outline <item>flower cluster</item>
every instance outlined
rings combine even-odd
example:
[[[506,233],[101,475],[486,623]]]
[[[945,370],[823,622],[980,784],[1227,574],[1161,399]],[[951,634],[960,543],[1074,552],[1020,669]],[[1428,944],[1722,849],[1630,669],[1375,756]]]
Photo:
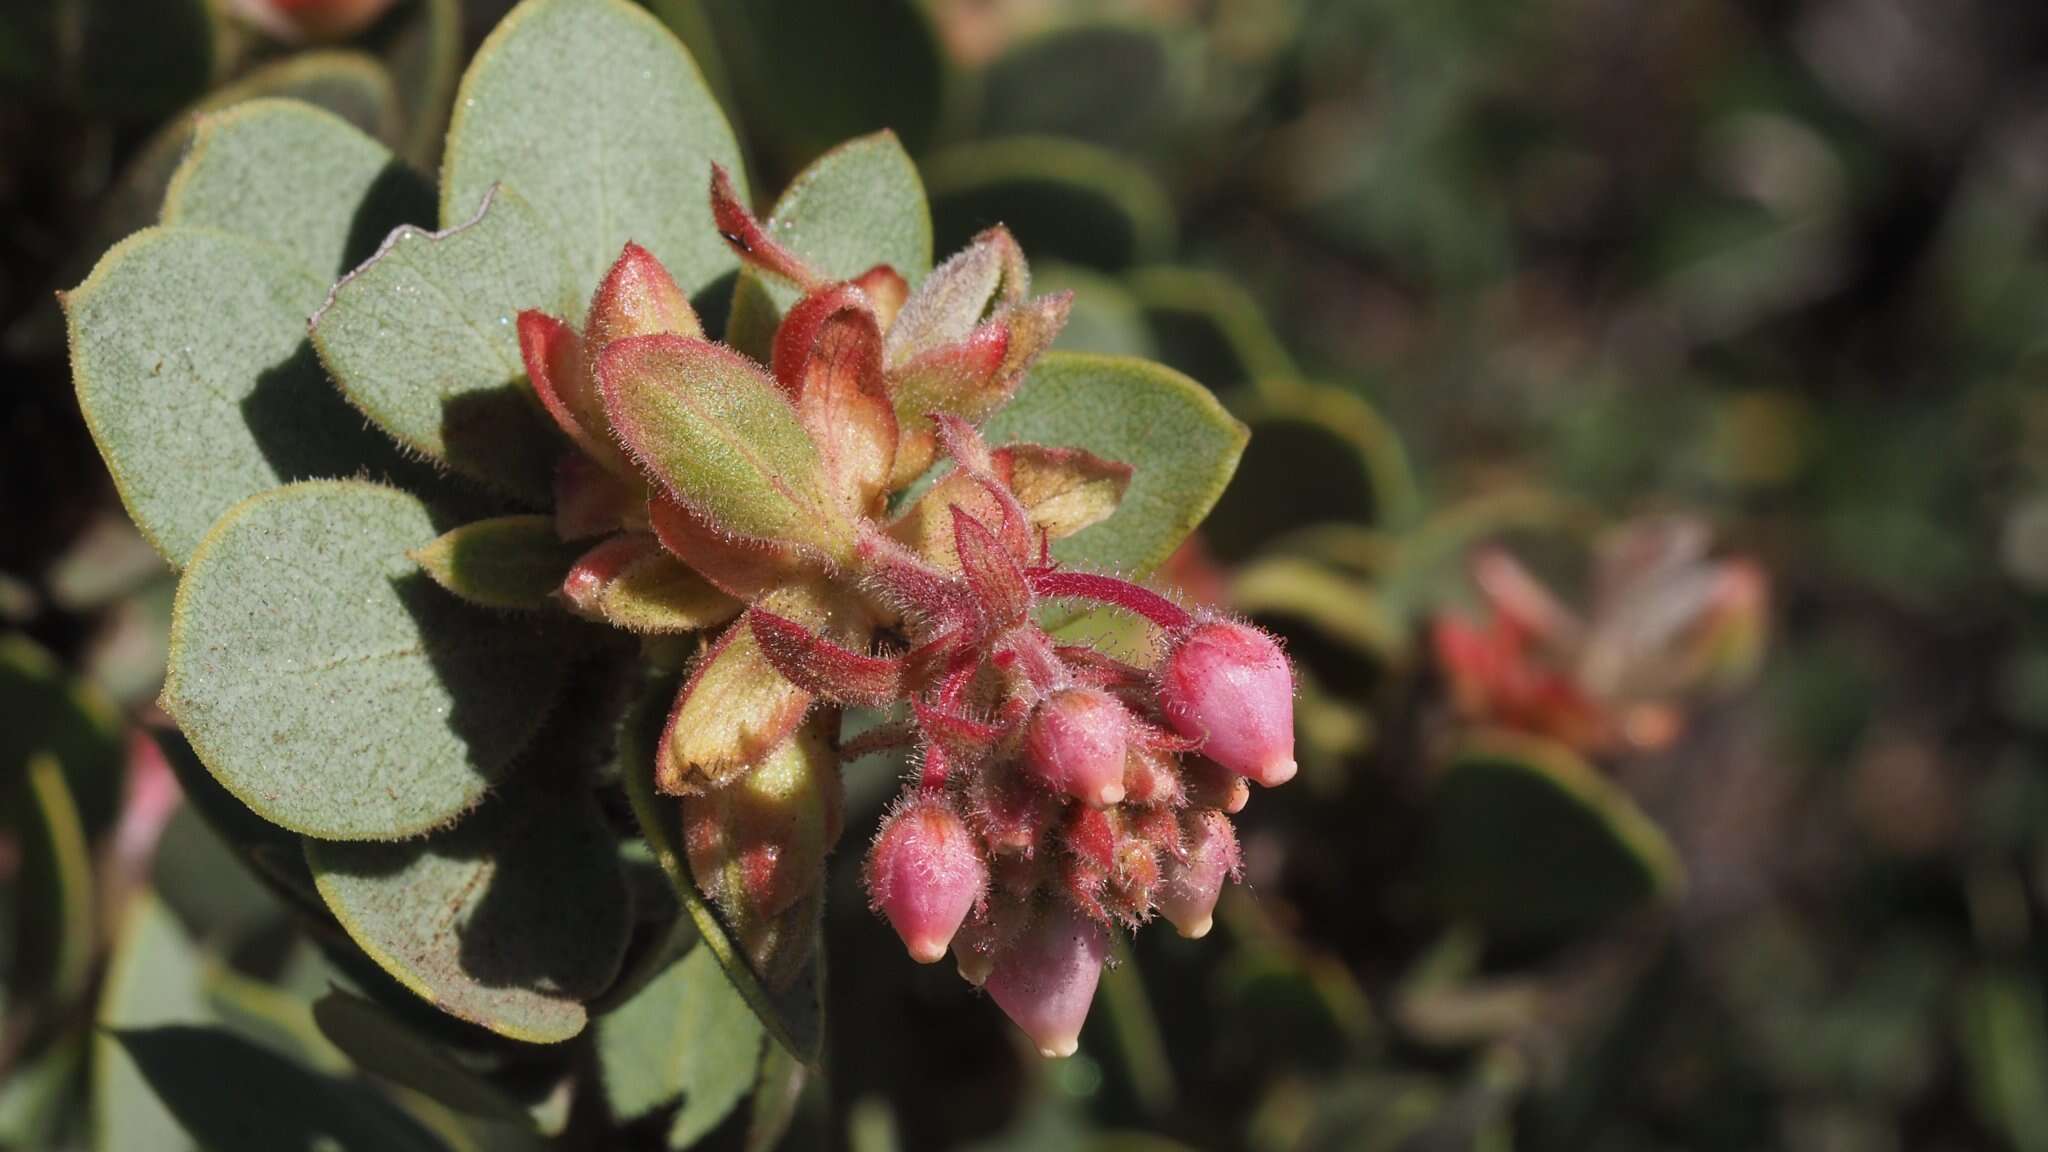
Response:
[[[1759,566],[1745,559],[1710,560],[1708,530],[1698,521],[1675,517],[1637,521],[1612,532],[1596,549],[1589,610],[1584,617],[1568,607],[1509,553],[1497,547],[1482,548],[1471,557],[1471,578],[1489,612],[1483,622],[1449,613],[1435,619],[1432,640],[1458,712],[1468,719],[1534,732],[1587,752],[1662,749],[1675,741],[1684,729],[1684,701],[1706,690],[1735,683],[1752,672],[1762,648],[1768,610],[1768,584]]]
[[[1004,404],[1065,321],[1067,297],[1030,295],[1028,266],[1010,234],[996,227],[932,272],[915,292],[886,265],[844,281],[824,278],[774,239],[714,172],[712,214],[755,278],[793,296],[761,363],[706,338],[686,298],[651,254],[630,245],[595,294],[581,329],[537,311],[519,317],[521,344],[535,391],[575,447],[557,471],[557,534],[591,544],[562,587],[574,611],[639,632],[719,631],[691,669],[662,735],[654,771],[660,790],[680,797],[690,870],[771,986],[795,979],[821,896],[818,865],[841,831],[839,763],[891,747],[916,748],[921,767],[875,837],[865,871],[872,900],[920,963],[948,953],[1049,1054],[1071,1053],[1116,927],[1163,915],[1187,936],[1201,936],[1239,853],[1228,815],[1243,807],[1250,782],[1276,786],[1294,775],[1291,670],[1274,639],[1242,622],[1191,613],[1141,585],[1055,564],[1050,544],[1110,517],[1132,479],[1129,467],[1073,449],[985,443],[976,426]],[[1040,625],[1049,600],[1104,605],[1150,621],[1157,641],[1145,667],[1057,639]],[[839,747],[841,708],[889,710],[895,717]]]

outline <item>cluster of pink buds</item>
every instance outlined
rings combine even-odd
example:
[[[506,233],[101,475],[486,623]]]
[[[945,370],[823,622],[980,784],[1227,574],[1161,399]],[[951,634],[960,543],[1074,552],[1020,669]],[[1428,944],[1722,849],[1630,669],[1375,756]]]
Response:
[[[819,864],[841,831],[840,764],[888,748],[916,748],[921,768],[877,834],[865,869],[872,902],[920,963],[946,954],[1050,1055],[1072,1052],[1115,928],[1163,915],[1188,937],[1203,935],[1239,853],[1228,815],[1244,806],[1249,781],[1272,787],[1294,775],[1291,668],[1272,637],[1240,621],[1190,612],[1143,586],[1055,564],[1050,545],[1113,514],[1132,470],[1074,449],[985,443],[976,426],[1003,405],[1066,319],[1066,295],[1031,297],[1026,262],[1006,230],[992,229],[932,272],[915,291],[888,266],[835,282],[780,245],[714,171],[712,215],[754,276],[797,290],[762,363],[706,339],[687,300],[652,255],[631,245],[597,291],[581,330],[536,311],[520,316],[521,343],[535,391],[574,447],[557,472],[557,534],[592,542],[561,590],[574,611],[638,632],[713,632],[685,681],[656,752],[655,783],[680,799],[691,871],[771,987],[795,978],[820,898]],[[1155,626],[1156,645],[1145,667],[1054,638],[1040,624],[1046,602],[1089,603],[1137,615]],[[892,717],[841,748],[840,710],[857,705]],[[951,467],[913,499],[905,493],[943,457]]]
[[[867,861],[870,897],[920,963],[936,962],[951,948],[963,978],[982,986],[1049,1056],[1072,1053],[1116,925],[1136,927],[1158,913],[1191,939],[1207,934],[1224,882],[1238,871],[1238,846],[1227,814],[1243,808],[1249,781],[1272,787],[1293,777],[1292,677],[1286,660],[1271,637],[1241,622],[1197,618],[1138,586],[1023,560],[997,545],[966,564],[959,581],[967,595],[931,599],[912,581],[892,589],[920,621],[914,645],[891,671],[911,696],[911,719],[866,737],[864,746],[913,741],[922,749],[922,770],[881,826]],[[1059,645],[1032,620],[1029,608],[1040,598],[1080,598],[1136,612],[1159,626],[1161,657],[1152,669],[1125,664],[1089,648]],[[872,659],[790,633],[769,646],[821,691]],[[1019,591],[1015,610],[989,615],[991,582]],[[963,519],[959,540],[980,535]]]

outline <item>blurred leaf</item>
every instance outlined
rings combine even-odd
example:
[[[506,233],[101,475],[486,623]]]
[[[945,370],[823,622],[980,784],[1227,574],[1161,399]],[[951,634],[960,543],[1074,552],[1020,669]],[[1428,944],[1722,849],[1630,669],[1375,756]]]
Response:
[[[94,114],[147,123],[166,115],[203,92],[214,79],[216,30],[210,6],[202,0],[150,0],[146,4],[121,0],[81,0],[67,16],[76,21],[77,53],[76,71],[85,107]]]
[[[348,398],[402,445],[461,473],[540,505],[552,495],[553,467],[563,445],[528,386],[515,323],[518,311],[531,308],[558,315],[579,315],[581,303],[548,221],[509,188],[493,186],[468,222],[429,234],[409,225],[392,233],[370,259],[337,284],[312,318],[312,341],[321,362]]]
[[[7,972],[9,998],[33,992],[46,995],[53,1007],[64,1011],[87,987],[94,963],[95,913],[94,875],[86,830],[65,779],[63,767],[54,755],[44,751],[32,754],[21,777],[8,781],[9,811],[20,815],[9,820],[17,839],[20,873],[14,962]]]
[[[426,171],[437,168],[463,59],[463,16],[461,0],[413,0],[382,38],[381,51],[405,114],[404,136],[391,142],[410,163]]]
[[[285,1058],[220,1029],[188,1025],[120,1029],[112,1036],[171,1112],[202,1145],[211,1149],[292,1152],[337,1148],[355,1152],[430,1152],[446,1147],[410,1118],[364,1086],[309,1071]]]
[[[63,769],[63,783],[88,838],[110,826],[116,814],[125,777],[125,764],[118,716],[92,688],[67,678],[53,656],[24,635],[0,633],[0,774],[9,789],[25,780],[30,762],[40,755],[52,755]]]
[[[823,949],[813,946],[807,970],[780,992],[770,992],[718,913],[705,899],[692,875],[682,837],[679,800],[658,794],[654,784],[656,749],[677,685],[673,678],[661,678],[646,686],[639,704],[628,713],[620,728],[619,753],[625,790],[641,828],[690,919],[734,987],[763,1024],[774,1041],[802,1061],[813,1062],[820,1058],[824,1024],[822,999]]]
[[[203,981],[206,1001],[222,1028],[294,1062],[320,1072],[338,1074],[348,1071],[348,1059],[318,1031],[307,999],[293,990],[242,973],[217,961],[207,968]]]
[[[1131,291],[1155,332],[1166,362],[1219,391],[1249,385],[1266,396],[1282,400],[1300,379],[1298,368],[1252,296],[1234,278],[1211,269],[1166,265],[1136,269],[1129,277]]]
[[[100,999],[97,1034],[93,1040],[94,1147],[100,1152],[174,1152],[193,1148],[195,1143],[151,1088],[145,1074],[117,1039],[118,1032],[179,1024],[207,1023],[213,1017],[202,996],[203,963],[173,918],[148,891],[135,894],[120,923]]]
[[[225,789],[205,767],[182,734],[171,728],[151,733],[181,786],[186,809],[197,815],[220,842],[232,848],[257,877],[269,885],[272,891],[301,911],[325,912],[305,863],[299,837],[257,815]]]
[[[489,1082],[455,1061],[446,1052],[374,1003],[337,989],[328,991],[311,1008],[320,1032],[362,1071],[420,1093],[462,1115],[512,1122],[525,1127],[531,1121],[524,1109]]]
[[[793,1122],[808,1074],[806,1066],[779,1044],[763,1045],[756,1088],[748,1124],[745,1147],[748,1152],[770,1152],[781,1145]]]
[[[1138,150],[1154,143],[1178,108],[1168,47],[1158,33],[1139,25],[1103,21],[1057,28],[1018,44],[988,66],[981,78],[981,138],[1036,135],[1072,138],[1117,149]]]
[[[89,1037],[76,1031],[58,1037],[39,1051],[28,1053],[0,1084],[0,1146],[27,1149],[59,1148],[65,1128],[77,1122],[73,1113],[86,1078],[82,1075]]]
[[[225,949],[246,941],[259,932],[282,923],[284,910],[275,894],[254,875],[242,856],[209,825],[196,803],[186,803],[173,812],[162,833],[151,868],[151,881],[160,897],[197,940]]]
[[[746,175],[730,128],[685,48],[657,19],[624,0],[526,0],[486,38],[462,79],[443,163],[440,214],[443,228],[472,217],[492,185],[502,182],[531,204],[568,261],[570,306],[561,311],[573,319],[630,239],[654,252],[685,292],[693,295],[735,267],[737,260],[712,224],[708,194],[712,162],[727,168],[744,197]],[[505,300],[512,307],[559,306],[552,300]]]
[[[1021,137],[963,144],[927,157],[922,166],[931,199],[939,250],[951,251],[963,246],[975,234],[996,223],[1007,224],[1025,251],[1035,258],[1054,258],[1112,271],[1159,258],[1171,245],[1176,227],[1171,201],[1148,172],[1117,154],[1081,142],[1044,137]]]
[[[933,144],[947,99],[948,72],[924,5],[914,0],[703,0],[735,87],[736,101],[750,133],[762,143],[775,169],[791,172],[843,140],[884,129],[892,130],[912,153],[920,154]]]
[[[362,482],[309,482],[252,498],[225,515],[196,554],[180,588],[164,702],[217,780],[265,819],[306,835],[345,839],[401,839],[442,825],[474,806],[538,730],[565,683],[569,633],[523,617],[493,617],[461,604],[421,575],[407,553],[437,535],[423,505],[408,494]]]
[[[808,165],[781,194],[764,224],[774,238],[827,279],[854,278],[878,265],[890,265],[914,289],[931,269],[933,261],[932,221],[917,169],[895,134],[886,131],[841,143]],[[800,298],[796,288],[766,280],[743,268],[736,284],[724,341],[764,363],[770,362],[772,338],[784,312]]]
[[[731,986],[710,948],[696,945],[631,998],[596,1022],[595,1047],[606,1098],[616,1118],[627,1123],[680,1102],[669,1129],[668,1147],[687,1148],[712,1130],[754,1087],[762,1045],[761,1027],[744,999]]]
[[[1993,971],[1977,974],[1962,986],[1960,1040],[1972,1100],[1980,1117],[1990,1128],[2003,1134],[2017,1152],[2048,1151],[2048,1098],[2039,1089],[2048,1079],[2048,1022],[2039,988],[2016,974]]]
[[[1233,607],[1255,616],[1283,616],[1308,624],[1324,637],[1347,645],[1376,660],[1392,663],[1404,660],[1407,646],[1405,630],[1383,610],[1372,587],[1360,581],[1352,580],[1324,566],[1285,556],[1274,556],[1245,565],[1232,580],[1230,597]]]
[[[619,972],[630,930],[628,898],[614,837],[594,802],[585,794],[553,795],[529,781],[515,779],[452,829],[401,845],[306,841],[306,855],[322,895],[351,938],[394,979],[443,1011],[518,1041],[550,1044],[578,1034],[588,1019],[583,1002],[603,992]]]
[[[1519,942],[1552,942],[1597,928],[1646,902],[1675,898],[1683,883],[1682,865],[1666,837],[1624,793],[1566,748],[1535,739],[1493,733],[1470,740],[1455,753],[1434,782],[1431,802],[1429,863],[1434,888],[1451,913],[1472,918],[1494,936]]]
[[[1063,563],[1138,579],[1156,568],[1206,516],[1230,480],[1245,445],[1246,430],[1196,383],[1161,365],[1122,357],[1056,352],[1042,356],[1013,402],[988,421],[984,431],[991,444],[1025,441],[1056,447],[1076,447],[1135,469],[1117,512],[1109,519],[1054,544],[1053,555]]]

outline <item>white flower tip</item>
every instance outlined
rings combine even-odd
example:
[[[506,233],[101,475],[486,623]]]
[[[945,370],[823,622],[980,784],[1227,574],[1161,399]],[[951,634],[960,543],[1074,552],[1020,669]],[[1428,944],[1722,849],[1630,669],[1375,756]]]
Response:
[[[1256,778],[1257,782],[1266,787],[1277,787],[1291,780],[1298,773],[1298,762],[1291,757],[1283,760],[1276,760],[1265,767]]]
[[[1041,1041],[1039,1051],[1042,1056],[1049,1059],[1062,1059],[1072,1057],[1078,1050],[1078,1037],[1066,1037],[1064,1038],[1052,1038]]]

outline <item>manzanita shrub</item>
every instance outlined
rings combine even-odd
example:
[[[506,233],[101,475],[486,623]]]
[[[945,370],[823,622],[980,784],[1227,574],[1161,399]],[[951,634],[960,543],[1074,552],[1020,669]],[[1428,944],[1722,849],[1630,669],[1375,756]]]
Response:
[[[1272,638],[1242,621],[1184,608],[1138,582],[1201,521],[1233,471],[1246,434],[1199,385],[1155,363],[1053,351],[1068,298],[1034,293],[1024,252],[999,224],[933,268],[930,222],[915,167],[889,134],[854,140],[820,157],[757,219],[732,133],[682,45],[624,0],[526,0],[486,41],[462,80],[437,188],[336,117],[292,101],[256,100],[202,117],[155,226],[122,241],[65,301],[79,399],[131,516],[181,574],[164,703],[219,789],[249,813],[221,826],[269,879],[403,985],[447,1013],[524,1042],[562,1042],[599,1019],[599,1063],[632,1064],[642,1002],[687,970],[691,1014],[759,1043],[715,1002],[735,993],[798,1061],[817,1057],[824,861],[843,835],[842,773],[913,765],[864,862],[868,896],[917,962],[955,961],[1049,1055],[1072,1053],[1114,934],[1160,916],[1198,937],[1239,858],[1228,814],[1294,773],[1291,668]],[[672,880],[688,926],[674,933],[630,893],[626,863],[643,837]],[[1148,640],[1113,653],[1085,642],[1087,611],[1144,621]],[[725,1081],[672,1086],[710,1124],[746,1090]]]

